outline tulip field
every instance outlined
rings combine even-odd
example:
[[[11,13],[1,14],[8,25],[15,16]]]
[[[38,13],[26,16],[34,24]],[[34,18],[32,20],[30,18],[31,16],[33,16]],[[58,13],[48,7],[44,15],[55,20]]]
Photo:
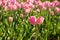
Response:
[[[60,0],[0,0],[0,40],[60,40]]]

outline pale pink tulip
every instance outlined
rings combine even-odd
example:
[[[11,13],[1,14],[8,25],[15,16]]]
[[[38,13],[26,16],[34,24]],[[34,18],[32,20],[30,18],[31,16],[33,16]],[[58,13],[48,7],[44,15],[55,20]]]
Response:
[[[22,19],[24,17],[22,13],[21,12],[20,16]]]
[[[40,10],[38,9],[36,9],[35,12],[40,12]]]
[[[51,10],[51,8],[49,8],[49,11],[51,15],[54,15],[54,11]]]
[[[54,15],[54,11],[51,11],[50,14],[53,15]]]
[[[41,16],[37,18],[37,24],[42,24],[44,20],[45,19]]]
[[[13,22],[13,17],[9,17],[9,22]]]
[[[25,14],[27,14],[32,10],[29,9],[25,9]]]

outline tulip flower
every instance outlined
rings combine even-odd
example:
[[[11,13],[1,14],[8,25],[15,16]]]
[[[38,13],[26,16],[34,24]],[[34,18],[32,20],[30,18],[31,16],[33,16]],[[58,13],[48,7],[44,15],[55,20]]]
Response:
[[[36,25],[36,22],[37,20],[35,16],[30,16],[29,21],[32,25]]]
[[[54,11],[51,10],[51,8],[49,8],[49,11],[51,15],[54,15]]]
[[[28,14],[31,10],[32,9],[25,9],[25,14]]]
[[[11,4],[9,4],[8,7],[9,10],[13,10],[13,5]]]
[[[21,13],[20,16],[22,18],[25,16]]]
[[[16,4],[15,4],[19,10],[20,7],[21,9],[21,3],[20,5],[17,1]]]
[[[16,7],[18,6],[14,5],[12,6],[13,10],[16,10],[18,8]]]
[[[41,16],[37,18],[37,24],[42,24],[44,20],[45,19]]]
[[[13,22],[13,17],[9,17],[9,21],[10,23]]]
[[[60,13],[60,8],[56,7],[55,6],[55,11],[59,13]]]
[[[35,12],[40,12],[40,10],[38,9],[36,9]]]
[[[54,15],[54,11],[51,11],[50,14],[53,15]]]

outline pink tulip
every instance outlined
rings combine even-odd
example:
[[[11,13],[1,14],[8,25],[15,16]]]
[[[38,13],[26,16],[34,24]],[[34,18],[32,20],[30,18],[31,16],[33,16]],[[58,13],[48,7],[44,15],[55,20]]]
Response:
[[[51,11],[50,14],[53,15],[54,15],[54,11]]]
[[[9,4],[8,7],[9,10],[13,10],[13,5],[11,4]]]
[[[44,20],[45,19],[41,16],[37,18],[37,24],[42,24]]]
[[[60,13],[60,8],[56,7],[55,6],[55,11],[59,13]]]
[[[27,0],[27,2],[34,3],[35,0]]]
[[[30,16],[29,20],[30,24],[35,25],[36,25],[36,22],[37,20],[35,16]]]
[[[29,8],[33,9],[35,6],[31,3],[27,5],[29,5]]]
[[[55,7],[54,3],[52,3],[54,2],[50,3],[49,7],[51,7],[49,8]]]
[[[43,2],[43,5],[46,7],[50,6],[50,1],[47,1]]]
[[[56,0],[53,2],[54,6],[60,5],[59,4],[58,0]]]
[[[16,10],[17,8],[16,4],[15,6],[14,4],[12,7],[13,10]]]
[[[35,12],[40,12],[40,10],[38,9],[36,9]]]
[[[20,16],[22,18],[25,16],[21,13]]]
[[[31,9],[25,9],[25,14],[28,14],[29,13]]]
[[[41,1],[37,1],[37,5],[40,7],[42,7],[42,3],[43,4]]]
[[[6,6],[7,4],[7,0],[2,0],[2,6]]]
[[[41,7],[42,10],[46,10],[46,7],[44,6]]]
[[[13,6],[16,2],[16,0],[11,0],[11,4],[13,4]]]
[[[22,3],[22,8],[25,9],[33,9],[34,7],[35,6],[31,3],[24,2],[26,3]]]
[[[42,2],[38,0],[36,4],[43,10],[46,10],[46,6],[45,5],[44,6]]]
[[[49,8],[49,11],[51,15],[54,15],[54,11],[51,10],[51,8]]]
[[[48,8],[49,12],[51,12],[51,8]]]
[[[15,4],[19,10],[20,7],[21,9],[21,3],[20,5],[17,1],[16,4]]]

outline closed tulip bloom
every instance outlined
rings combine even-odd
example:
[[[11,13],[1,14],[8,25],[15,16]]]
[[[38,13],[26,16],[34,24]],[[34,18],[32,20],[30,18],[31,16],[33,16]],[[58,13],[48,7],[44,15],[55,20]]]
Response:
[[[54,11],[51,11],[50,14],[53,15],[54,15]]]
[[[25,14],[28,14],[30,11],[30,9],[25,9]]]
[[[38,9],[36,9],[35,12],[40,12],[40,10]]]
[[[20,16],[22,18],[25,16],[21,13]]]
[[[13,22],[13,17],[9,17],[9,22]]]
[[[44,20],[45,19],[41,16],[37,18],[37,24],[42,24]]]
[[[30,16],[29,20],[30,24],[35,25],[36,25],[36,22],[37,20],[35,16]]]

